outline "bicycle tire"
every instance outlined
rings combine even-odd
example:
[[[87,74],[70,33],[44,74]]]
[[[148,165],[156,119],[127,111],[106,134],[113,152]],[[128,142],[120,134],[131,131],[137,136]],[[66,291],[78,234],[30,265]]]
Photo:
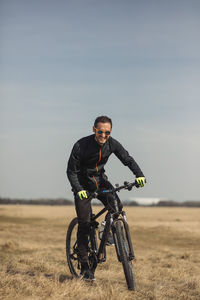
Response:
[[[79,252],[77,246],[77,238],[78,222],[78,218],[74,218],[70,223],[68,227],[66,238],[66,251],[67,261],[71,274],[75,277],[79,278],[80,276],[81,262],[80,263]],[[89,234],[88,239],[88,261],[90,269],[95,270],[97,265],[97,261],[94,255],[93,246],[96,250],[97,248],[97,239],[96,230],[91,241],[91,238]]]
[[[77,234],[78,220],[79,219],[75,218],[69,224],[66,236],[66,251],[67,261],[70,271],[74,278],[75,277],[80,277],[79,272],[80,274],[80,264],[77,246],[76,244],[77,242]]]
[[[135,277],[134,274],[132,262],[129,258],[128,243],[126,239],[125,231],[124,230],[124,226],[122,222],[123,221],[118,220],[115,222],[116,234],[117,241],[119,253],[121,263],[122,263],[128,289],[133,290],[135,291],[136,289]]]

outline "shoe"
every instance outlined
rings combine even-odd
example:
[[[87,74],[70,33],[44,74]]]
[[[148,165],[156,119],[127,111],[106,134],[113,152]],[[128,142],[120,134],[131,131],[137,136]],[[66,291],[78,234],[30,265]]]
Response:
[[[94,274],[89,268],[87,271],[86,269],[83,273],[82,279],[86,281],[91,281],[89,282],[96,280],[94,276]]]
[[[91,272],[93,271],[89,269],[89,266],[87,262],[83,262],[82,264],[81,262],[81,270],[80,275],[81,279],[82,279],[86,281],[92,281],[96,280],[94,276],[94,272]]]
[[[114,245],[114,241],[113,236],[111,233],[109,233],[108,238],[106,244],[108,246],[113,246]]]

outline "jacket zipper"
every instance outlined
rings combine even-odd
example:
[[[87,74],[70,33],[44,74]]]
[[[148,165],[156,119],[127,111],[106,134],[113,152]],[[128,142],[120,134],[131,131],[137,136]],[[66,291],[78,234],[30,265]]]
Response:
[[[99,159],[97,163],[96,164],[96,169],[98,175],[98,165],[101,160],[101,149],[100,147],[99,154]],[[95,177],[93,175],[93,178],[96,184],[97,190],[98,188],[98,183]]]
[[[101,160],[101,149],[100,147],[99,155],[99,159],[97,163],[96,162],[96,167],[97,173],[98,175],[98,165]]]

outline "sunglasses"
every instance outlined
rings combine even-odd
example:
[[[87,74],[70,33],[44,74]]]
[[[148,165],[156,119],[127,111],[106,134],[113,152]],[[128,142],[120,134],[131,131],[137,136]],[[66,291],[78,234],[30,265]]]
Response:
[[[111,132],[109,131],[105,131],[105,132],[101,130],[98,130],[97,133],[100,134],[105,133],[105,135],[110,135]],[[97,130],[96,127],[95,129]]]

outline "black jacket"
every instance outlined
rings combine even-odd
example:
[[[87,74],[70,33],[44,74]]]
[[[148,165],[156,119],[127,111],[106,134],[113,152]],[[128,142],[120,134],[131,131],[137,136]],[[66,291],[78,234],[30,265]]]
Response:
[[[77,141],[74,145],[68,162],[67,171],[67,175],[72,187],[72,190],[76,193],[79,191],[86,189],[93,190],[98,189],[99,178],[104,177],[104,166],[108,160],[109,156],[113,153],[117,156],[120,161],[131,170],[136,177],[142,177],[144,176],[141,170],[135,161],[123,147],[118,141],[111,137],[110,137],[102,147],[97,143],[95,139],[95,135],[94,134],[83,138]]]

